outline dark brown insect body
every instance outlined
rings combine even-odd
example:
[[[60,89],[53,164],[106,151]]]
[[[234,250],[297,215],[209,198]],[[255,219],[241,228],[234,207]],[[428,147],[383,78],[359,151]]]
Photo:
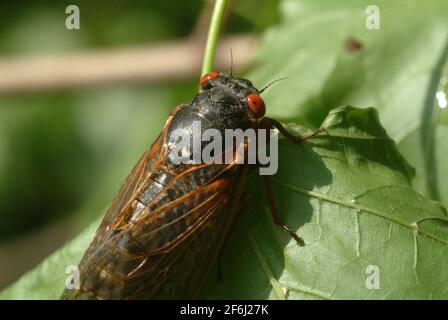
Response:
[[[226,129],[259,128],[259,120],[264,114],[264,105],[257,90],[248,80],[210,73],[201,79],[202,90],[191,103],[179,106],[171,114],[162,132],[132,171],[108,210],[93,240],[79,265],[80,289],[65,289],[62,299],[144,299],[189,298],[195,297],[216,259],[235,216],[246,172],[247,166],[233,162],[225,164],[173,164],[170,158],[170,151],[178,141],[171,140],[171,132],[176,129],[186,130],[192,135],[191,129],[193,121],[200,121],[202,130],[213,128],[222,132]],[[269,127],[279,124],[271,120]]]

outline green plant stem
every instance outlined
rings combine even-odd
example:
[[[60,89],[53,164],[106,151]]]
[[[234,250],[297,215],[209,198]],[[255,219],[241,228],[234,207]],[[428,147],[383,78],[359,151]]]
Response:
[[[202,69],[201,74],[203,75],[212,71],[213,70],[216,51],[217,46],[223,21],[224,12],[228,1],[226,0],[216,0],[210,24],[205,50]]]

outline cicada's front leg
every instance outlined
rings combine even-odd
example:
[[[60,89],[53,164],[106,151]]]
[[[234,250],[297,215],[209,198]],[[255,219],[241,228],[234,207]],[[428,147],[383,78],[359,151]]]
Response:
[[[263,117],[258,124],[258,128],[271,129],[275,128],[279,130],[282,135],[289,141],[293,142],[294,143],[302,142],[312,138],[324,132],[328,133],[326,129],[322,127],[309,135],[305,136],[294,135],[288,132],[286,128],[278,121],[274,119],[267,117]]]
[[[280,227],[292,237],[300,246],[304,245],[303,239],[296,234],[292,229],[283,223],[277,210],[274,194],[272,188],[271,182],[268,176],[263,176],[263,179],[265,191],[268,201],[273,221],[276,225]],[[289,133],[283,125],[275,119],[265,117],[258,123],[257,127],[260,129],[270,129],[277,128],[284,137],[289,141],[296,143],[305,141],[314,137],[322,132],[326,132],[326,128],[321,128],[309,135],[305,136],[296,136]]]

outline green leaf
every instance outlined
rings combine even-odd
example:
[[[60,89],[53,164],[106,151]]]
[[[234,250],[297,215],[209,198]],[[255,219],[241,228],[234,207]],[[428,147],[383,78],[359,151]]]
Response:
[[[382,123],[408,161],[417,169],[414,187],[427,197],[448,205],[448,168],[445,164],[445,156],[448,149],[448,108],[441,109],[435,95],[440,90],[448,96],[447,84],[448,80],[448,2],[444,0],[418,1],[396,1],[380,0],[373,2],[366,0],[335,1],[331,0],[283,0],[281,7],[283,22],[266,33],[258,58],[258,67],[250,77],[259,87],[275,78],[289,77],[265,93],[269,114],[275,118],[317,127],[331,109],[341,105],[351,105],[377,108]],[[370,30],[365,27],[367,5],[376,4],[380,11],[380,30]],[[362,46],[359,51],[347,51],[344,44],[350,39],[356,39]]]
[[[329,131],[303,144],[294,145],[284,140],[280,141],[279,170],[273,179],[276,198],[284,221],[304,238],[306,245],[302,248],[272,223],[269,209],[264,199],[260,178],[255,173],[249,180],[247,190],[255,197],[251,209],[239,220],[226,245],[221,259],[222,273],[220,282],[212,273],[203,295],[208,298],[264,298],[283,299],[336,298],[448,298],[448,273],[440,269],[435,273],[433,268],[447,263],[448,219],[445,209],[439,204],[424,198],[411,188],[413,171],[397,150],[394,142],[389,138],[380,124],[375,110],[343,107],[332,111],[322,125]],[[68,265],[76,265],[94,234],[98,221],[75,240],[54,254],[0,295],[4,299],[58,298],[63,289],[66,277],[65,270]],[[380,290],[368,290],[365,284],[369,276],[366,271],[369,266],[378,266],[380,274]],[[304,133],[304,129],[293,125],[293,131]]]
[[[251,193],[257,195],[252,208],[242,219],[226,245],[222,258],[221,282],[211,277],[204,295],[209,298],[265,299],[363,299],[406,298],[437,299],[448,297],[448,273],[438,266],[448,263],[448,218],[445,209],[439,204],[424,198],[411,187],[413,171],[397,150],[395,143],[388,137],[378,121],[377,112],[373,109],[357,109],[350,107],[341,107],[332,111],[323,123],[329,134],[319,136],[301,145],[293,145],[284,139],[280,144],[280,158],[278,174],[274,177],[276,197],[284,223],[292,227],[305,241],[306,245],[302,247],[272,223],[269,209],[265,202],[259,177],[253,176],[249,189]],[[372,266],[379,269],[379,289],[368,289],[365,283],[370,281],[368,272]]]

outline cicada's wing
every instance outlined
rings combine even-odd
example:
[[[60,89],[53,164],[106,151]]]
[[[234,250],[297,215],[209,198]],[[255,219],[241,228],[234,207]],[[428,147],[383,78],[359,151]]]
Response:
[[[86,254],[80,267],[82,286],[82,298],[134,299],[149,298],[167,299],[172,298],[191,298],[197,293],[215,261],[235,215],[234,201],[238,199],[237,186],[243,183],[240,170],[245,168],[241,165],[231,164],[224,167],[222,175],[211,182],[201,186],[181,197],[170,202],[136,221],[125,224],[121,223],[119,229],[112,228],[107,232],[107,236],[97,243]],[[183,210],[183,214],[173,219],[168,218],[179,210]],[[197,166],[198,170],[205,167]],[[191,170],[192,175],[197,170]]]
[[[164,157],[164,149],[163,144],[165,140],[167,132],[167,129],[173,117],[178,111],[187,106],[185,103],[177,107],[172,111],[167,120],[164,128],[150,148],[147,152],[145,152],[126,179],[106,212],[100,227],[99,229],[106,228],[129,206],[135,194],[137,194],[139,189],[143,189],[149,182],[147,173],[152,171],[153,167],[163,161]]]
[[[108,208],[101,223],[96,232],[95,236],[79,264],[80,268],[88,263],[88,261],[94,260],[97,249],[100,246],[108,239],[113,231],[111,228],[114,222],[126,213],[131,207],[132,201],[139,192],[139,190],[145,189],[149,183],[149,174],[153,167],[163,161],[164,157],[163,150],[164,152],[163,144],[166,137],[168,126],[176,112],[188,105],[182,104],[175,108],[170,114],[162,131],[157,138],[148,151],[143,154],[126,179],[120,188],[117,194]],[[76,293],[65,290],[61,298],[73,298]]]
[[[130,203],[139,189],[144,188],[148,181],[146,181],[148,168],[150,169],[151,158],[158,154],[162,137],[160,135],[149,151],[145,152],[130,173],[121,187],[118,193],[107,210],[103,219],[97,231],[94,239],[90,245],[84,257],[86,258],[92,254],[93,254],[92,250],[107,237],[111,226],[114,220],[118,218],[130,207]]]
[[[173,110],[169,116],[164,127],[164,128],[150,148],[150,149],[143,154],[138,162],[134,167],[120,188],[116,196],[107,210],[103,219],[96,233],[95,237],[84,256],[83,260],[87,260],[89,256],[93,254],[92,249],[96,248],[98,244],[108,237],[110,233],[110,229],[114,221],[125,215],[126,211],[129,211],[133,200],[140,190],[145,189],[149,183],[149,174],[153,169],[153,167],[159,165],[164,159],[165,155],[163,146],[166,136],[168,127],[174,115],[181,109],[187,106],[186,104],[182,104]]]
[[[216,260],[235,217],[237,208],[233,206],[238,197],[232,190],[236,188],[237,179],[231,179],[231,177],[224,177],[213,182],[205,188],[200,188],[182,200],[186,204],[195,202],[197,197],[203,198],[199,204],[187,213],[183,219],[192,219],[191,224],[189,228],[178,234],[178,237],[146,252],[145,257],[141,263],[127,275],[126,279],[130,289],[128,298],[132,299],[141,298],[156,298],[160,299],[181,298],[189,298],[196,297]],[[164,225],[163,227],[144,235],[143,239],[155,239],[162,236],[174,226]],[[234,175],[241,175],[240,170]]]
[[[151,176],[156,172],[164,169],[166,154],[165,140],[171,116],[160,136],[135,167],[109,209],[95,237],[80,264],[81,290],[64,291],[63,299],[97,299],[162,298],[191,297],[195,294],[214,261],[233,220],[235,209],[233,205],[238,197],[234,192],[243,181],[240,175],[244,166],[235,163],[227,164],[209,164],[193,165],[186,170],[178,174],[156,194],[135,219],[135,201],[151,184]],[[184,189],[190,190],[177,198],[172,195]],[[194,179],[202,180],[201,185],[192,186]]]

